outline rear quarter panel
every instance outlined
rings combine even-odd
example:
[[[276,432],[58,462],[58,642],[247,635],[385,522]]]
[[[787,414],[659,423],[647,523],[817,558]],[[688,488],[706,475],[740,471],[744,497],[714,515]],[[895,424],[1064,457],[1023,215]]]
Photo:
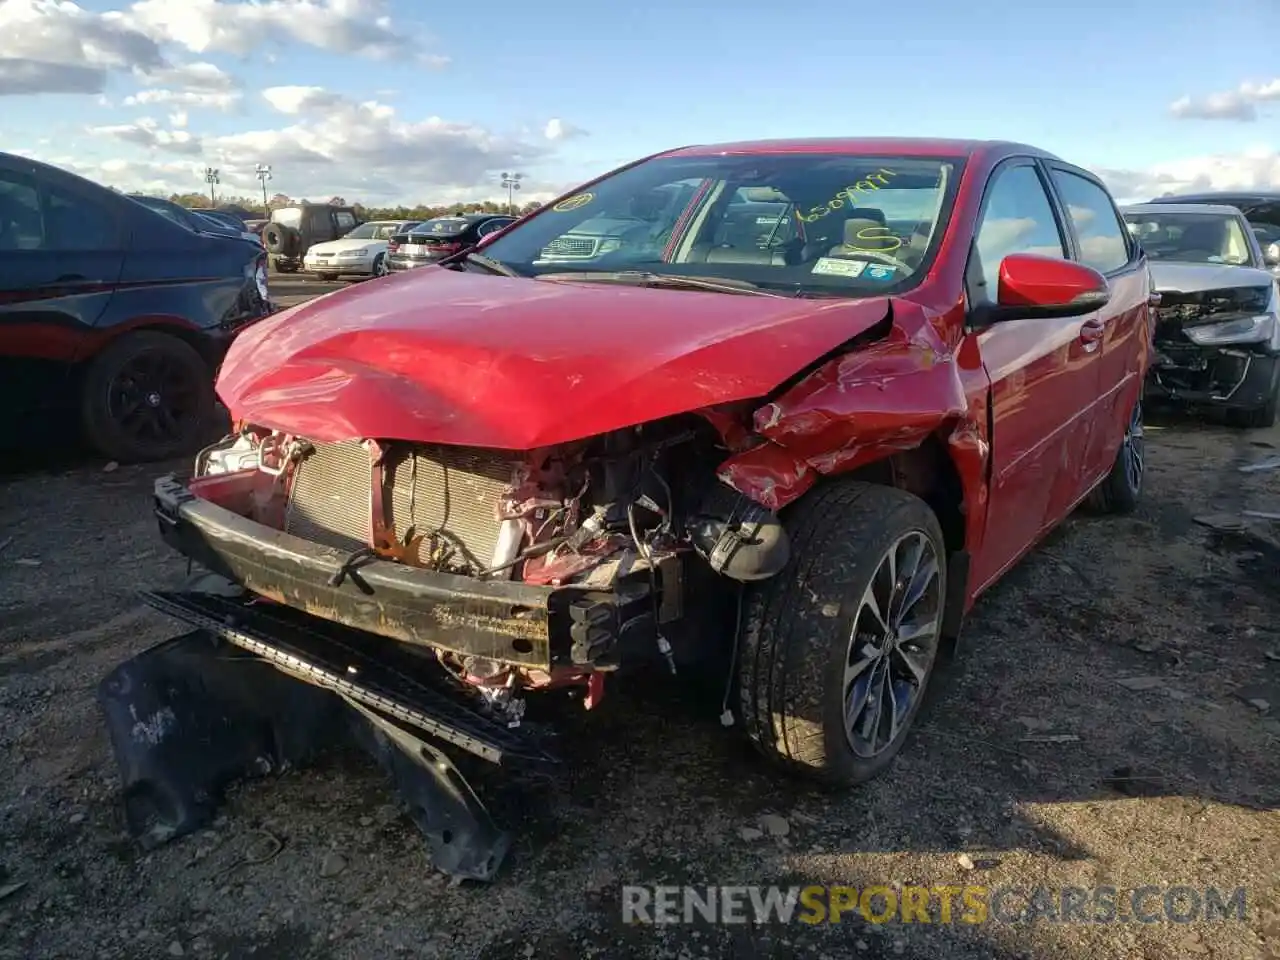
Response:
[[[172,326],[201,338],[207,355],[217,355],[234,332],[251,320],[266,314],[266,305],[261,302],[253,276],[254,267],[266,257],[260,245],[246,239],[191,233],[143,210],[133,224],[132,236],[115,296],[96,327],[103,344],[136,328]]]

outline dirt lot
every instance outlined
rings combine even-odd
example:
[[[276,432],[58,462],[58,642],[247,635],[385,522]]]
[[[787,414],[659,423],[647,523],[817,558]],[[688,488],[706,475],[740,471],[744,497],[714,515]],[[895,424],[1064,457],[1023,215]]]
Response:
[[[1244,533],[1219,533],[1192,520],[1201,514],[1280,509],[1280,470],[1241,473],[1238,467],[1280,454],[1280,431],[1250,433],[1174,420],[1149,431],[1149,488],[1140,513],[1123,521],[1078,516],[983,600],[967,627],[968,652],[890,775],[852,795],[835,798],[771,779],[710,711],[670,697],[617,693],[568,729],[564,748],[573,766],[567,781],[506,798],[500,810],[517,831],[517,847],[493,887],[454,886],[428,869],[421,840],[370,761],[341,752],[314,768],[237,788],[213,828],[144,856],[126,838],[116,797],[117,777],[93,697],[94,685],[114,664],[174,632],[177,625],[139,606],[135,589],[177,583],[186,569],[157,539],[147,500],[155,468],[29,468],[0,485],[0,885],[26,884],[0,897],[0,957],[225,958],[844,957],[1254,958],[1279,956],[1280,825],[1274,809],[1280,796],[1280,550],[1265,519]],[[839,926],[630,928],[621,924],[620,884],[686,883],[1079,885],[1248,887],[1248,919],[1188,924],[870,924],[847,917]],[[785,819],[784,837],[757,829],[770,813]]]

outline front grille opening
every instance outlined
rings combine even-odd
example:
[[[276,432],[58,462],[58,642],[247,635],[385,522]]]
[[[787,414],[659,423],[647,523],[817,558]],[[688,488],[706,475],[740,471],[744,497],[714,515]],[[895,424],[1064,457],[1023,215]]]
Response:
[[[404,542],[410,533],[424,538],[418,550],[424,565],[473,574],[490,565],[501,528],[497,510],[512,478],[514,464],[496,452],[433,446],[405,446],[393,452],[385,465],[383,502],[389,505],[391,525],[399,541]],[[293,483],[285,523],[287,533],[350,552],[372,543],[372,471],[369,451],[358,440],[334,444],[316,444],[315,452],[300,464]]]

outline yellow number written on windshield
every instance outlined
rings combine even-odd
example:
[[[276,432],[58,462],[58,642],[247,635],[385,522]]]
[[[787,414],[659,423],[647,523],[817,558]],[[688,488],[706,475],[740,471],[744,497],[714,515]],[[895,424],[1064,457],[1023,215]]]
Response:
[[[796,211],[797,218],[803,222],[809,223],[820,219],[844,207],[847,203],[852,207],[860,199],[888,185],[890,180],[896,173],[884,167],[854,184],[842,189],[826,204],[810,208],[807,212]]]

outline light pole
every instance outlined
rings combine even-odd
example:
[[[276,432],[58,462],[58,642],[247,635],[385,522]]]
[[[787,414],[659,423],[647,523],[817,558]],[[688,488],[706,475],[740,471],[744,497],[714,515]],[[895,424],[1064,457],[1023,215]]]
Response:
[[[219,172],[217,168],[207,167],[205,171],[205,179],[209,186],[211,204],[211,208],[216,205],[214,189],[216,184],[220,183]]]
[[[508,203],[509,213],[514,213],[513,192],[521,189],[520,181],[525,176],[520,172],[512,173],[502,172],[501,177],[501,184],[507,189],[508,195]]]
[[[257,164],[255,174],[261,183],[264,203],[264,211],[268,219],[270,218],[270,211],[267,196],[267,182],[272,178],[271,165]]]

